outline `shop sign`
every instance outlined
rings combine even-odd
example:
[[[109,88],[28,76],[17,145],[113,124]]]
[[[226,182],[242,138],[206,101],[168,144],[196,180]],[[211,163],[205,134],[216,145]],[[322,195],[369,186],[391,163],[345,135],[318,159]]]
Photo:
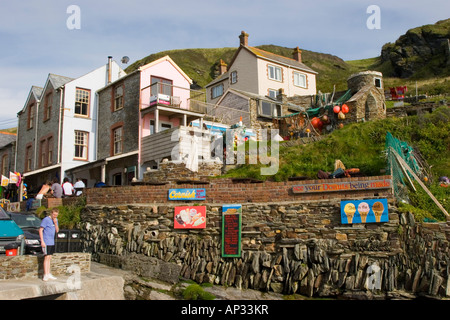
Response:
[[[174,229],[202,229],[206,228],[206,206],[184,206],[182,207],[175,207],[174,220]]]
[[[387,199],[370,199],[368,200],[363,200],[341,201],[341,224],[366,223],[389,222],[388,213],[388,204]]]
[[[382,180],[368,180],[364,181],[344,182],[335,182],[325,183],[307,184],[296,186],[292,188],[293,193],[297,194],[304,193],[317,193],[328,192],[351,191],[367,190],[380,189],[386,189],[391,188],[392,184],[392,179],[384,179]]]
[[[224,205],[222,208],[222,257],[241,257],[241,235],[242,213],[242,205]]]
[[[168,198],[170,200],[206,200],[206,190],[204,189],[169,189],[169,193]]]

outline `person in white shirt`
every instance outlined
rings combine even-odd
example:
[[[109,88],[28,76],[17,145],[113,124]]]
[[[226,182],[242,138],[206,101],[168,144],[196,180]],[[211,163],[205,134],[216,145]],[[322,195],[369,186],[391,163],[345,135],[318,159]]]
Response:
[[[62,184],[63,192],[64,196],[68,197],[73,196],[75,191],[74,186],[70,183],[68,177],[64,178],[63,185]]]
[[[85,188],[85,184],[84,183],[81,179],[82,178],[77,178],[77,180],[74,186],[74,188],[79,190],[76,190],[76,196],[80,196],[82,193],[81,189],[80,191],[79,189]]]

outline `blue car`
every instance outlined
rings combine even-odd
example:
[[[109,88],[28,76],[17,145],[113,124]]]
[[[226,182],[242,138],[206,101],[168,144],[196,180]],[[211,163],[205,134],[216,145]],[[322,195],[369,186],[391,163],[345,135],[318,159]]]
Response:
[[[0,254],[4,254],[6,250],[5,251],[5,246],[11,243],[16,243],[20,248],[23,238],[24,240],[24,233],[22,230],[11,218],[4,210],[1,206],[0,208]]]

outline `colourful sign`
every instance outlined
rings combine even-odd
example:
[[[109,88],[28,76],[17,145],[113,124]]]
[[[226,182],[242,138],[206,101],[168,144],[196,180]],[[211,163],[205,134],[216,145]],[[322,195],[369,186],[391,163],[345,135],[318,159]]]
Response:
[[[186,206],[182,207],[175,207],[174,220],[174,229],[202,229],[206,228],[206,206],[194,206],[192,207]]]
[[[384,179],[382,180],[369,180],[365,181],[343,182],[320,183],[314,184],[307,184],[296,186],[292,188],[293,193],[317,193],[328,192],[351,191],[365,190],[380,189],[387,189],[392,187],[392,180],[388,179]]]
[[[169,193],[168,198],[170,200],[206,200],[206,190],[204,189],[169,189]]]
[[[388,204],[387,199],[372,199],[368,200],[361,200],[345,201],[341,201],[341,224],[364,223],[370,223],[387,222],[389,221],[388,212]]]
[[[242,213],[242,205],[224,205],[222,208],[222,257],[241,257],[241,235]]]

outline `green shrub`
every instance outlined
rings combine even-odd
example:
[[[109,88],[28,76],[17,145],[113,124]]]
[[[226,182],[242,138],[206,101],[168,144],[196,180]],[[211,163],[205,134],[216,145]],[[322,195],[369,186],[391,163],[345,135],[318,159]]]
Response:
[[[183,298],[186,300],[214,300],[215,296],[212,294],[208,292],[204,291],[203,287],[198,284],[190,284],[183,292]]]

